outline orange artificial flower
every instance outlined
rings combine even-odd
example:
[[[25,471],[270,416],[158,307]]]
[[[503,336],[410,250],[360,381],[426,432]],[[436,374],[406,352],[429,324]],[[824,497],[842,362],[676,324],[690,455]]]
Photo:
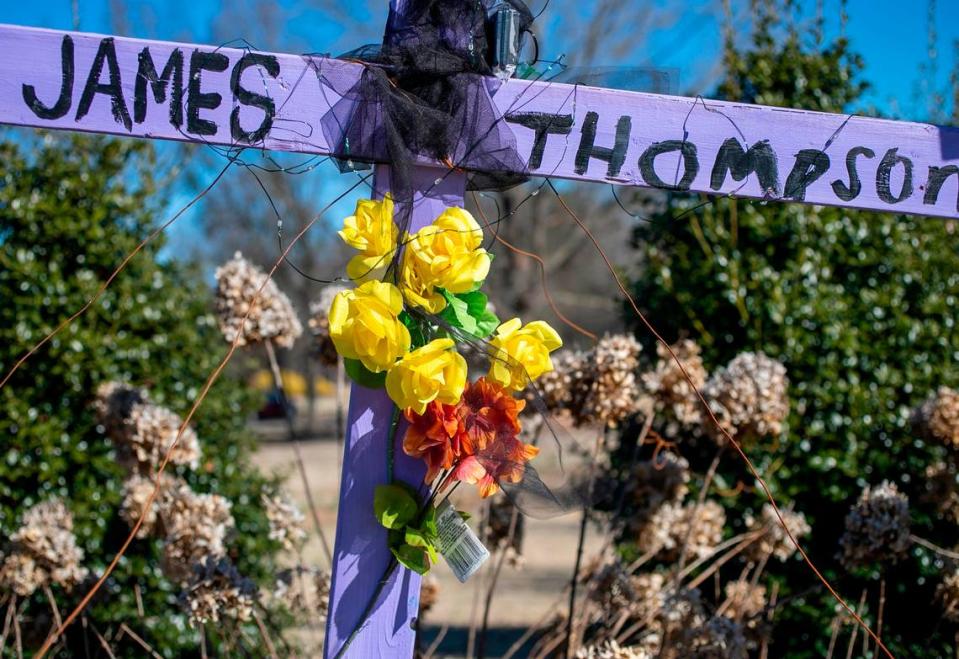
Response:
[[[515,436],[505,433],[497,433],[496,439],[483,450],[460,461],[454,472],[454,478],[473,484],[478,484],[481,498],[486,498],[497,493],[502,482],[517,483],[521,481],[525,473],[525,464],[539,453],[539,448],[524,443]]]
[[[404,452],[411,457],[420,458],[426,462],[428,469],[424,482],[431,483],[441,470],[452,468],[455,460],[459,458],[462,452],[461,440],[464,435],[457,405],[447,405],[434,400],[427,405],[423,414],[418,414],[411,409],[406,409],[405,416],[410,424],[405,435],[403,445]]]
[[[525,406],[525,401],[514,398],[509,391],[498,384],[485,378],[480,378],[474,383],[467,385],[459,404],[459,413],[462,420],[465,434],[463,445],[468,456],[484,449],[501,432],[515,436],[521,430],[518,416]]]

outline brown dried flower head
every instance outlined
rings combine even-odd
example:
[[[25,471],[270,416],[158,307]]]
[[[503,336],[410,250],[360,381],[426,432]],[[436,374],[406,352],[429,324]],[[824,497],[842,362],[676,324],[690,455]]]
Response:
[[[667,349],[662,343],[657,344],[657,352],[658,360],[654,369],[642,375],[642,382],[647,392],[653,397],[655,411],[674,419],[683,427],[695,426],[701,422],[702,414],[701,402],[696,394],[694,389],[703,389],[707,376],[700,353],[702,349],[693,340],[682,340],[671,346],[672,350],[682,363],[689,377],[688,380]],[[695,387],[690,386],[690,379]]]
[[[592,350],[583,355],[582,362],[577,373],[580,377],[574,378],[570,387],[571,394],[568,407],[577,426],[598,424],[608,427],[616,427],[637,411],[641,396],[641,392],[636,374],[641,346],[631,334],[605,335]]]
[[[704,386],[703,393],[711,409],[724,429],[737,441],[745,441],[761,437],[780,434],[789,412],[788,385],[785,366],[761,353],[744,352],[737,356],[724,368],[715,373]],[[704,418],[704,430],[720,444],[725,443],[725,438],[712,421]]]
[[[726,583],[724,590],[726,598],[724,605],[724,615],[735,620],[742,620],[752,618],[759,615],[766,607],[766,586],[759,584],[754,584],[744,578]]]
[[[649,652],[646,648],[638,646],[622,646],[615,640],[608,640],[599,645],[591,645],[580,648],[576,654],[577,659],[654,659],[657,654]]]
[[[685,543],[688,555],[698,558],[710,555],[722,539],[722,533],[726,520],[725,512],[721,505],[714,501],[706,500],[701,507],[693,503],[684,505],[669,503],[662,505],[643,527],[639,534],[638,543],[639,548],[643,553],[656,552],[664,560],[677,559]]]
[[[845,519],[845,531],[840,539],[842,564],[848,569],[872,565],[883,562],[894,562],[905,555],[910,545],[910,519],[908,499],[893,482],[885,481],[877,487],[866,487],[857,502],[850,510]]]
[[[169,512],[164,516],[165,536],[162,566],[165,576],[177,583],[186,583],[191,579],[195,565],[207,562],[208,558],[218,559],[225,555],[225,542],[228,531],[234,527],[234,521],[230,511],[230,502],[221,496],[213,494],[196,494],[191,492],[172,501]]]
[[[332,284],[326,286],[322,289],[319,297],[310,304],[310,316],[308,320],[308,326],[314,340],[314,353],[322,364],[328,366],[335,366],[338,362],[339,357],[329,333],[329,325],[328,314],[334,298],[339,293],[347,289],[343,286]]]
[[[195,565],[192,577],[179,598],[181,605],[186,611],[191,624],[198,625],[218,622],[225,618],[241,621],[249,621],[253,615],[257,590],[255,584],[250,580],[241,576],[235,567],[228,559],[210,557]]]
[[[84,552],[77,544],[73,529],[73,517],[61,500],[53,499],[34,505],[24,513],[20,527],[10,537],[9,549],[0,566],[0,590],[11,590],[25,597],[40,587],[56,585],[70,591],[87,577],[89,572],[82,564]]]
[[[215,306],[220,328],[226,341],[232,344],[237,338],[240,346],[271,340],[281,347],[289,348],[302,333],[302,326],[289,299],[267,275],[237,252],[233,259],[220,266],[215,273],[217,283]]]
[[[274,590],[272,594],[273,599],[280,603],[293,613],[304,614],[321,622],[325,621],[328,614],[330,586],[330,573],[318,567],[301,565],[290,569],[286,569],[277,574]]]
[[[581,385],[589,380],[590,376],[586,371],[584,352],[567,349],[563,349],[551,356],[554,369],[546,372],[537,379],[535,389],[531,387],[527,396],[533,397],[538,394],[547,410],[551,412],[567,411],[572,403],[574,388]],[[527,405],[527,411],[535,413],[537,408],[534,400],[532,405]]]
[[[162,518],[168,515],[177,498],[189,497],[193,494],[188,485],[180,479],[165,472],[160,476],[160,488],[136,536],[142,538],[155,534],[162,534]],[[131,527],[135,526],[156,486],[156,482],[153,478],[133,473],[124,483],[124,497],[119,514]]]
[[[747,514],[745,519],[749,531],[762,529],[763,533],[760,538],[746,549],[745,554],[751,560],[763,560],[771,555],[781,561],[785,561],[796,552],[796,548],[783,527],[783,525],[771,504],[767,503],[763,505],[759,519]],[[808,535],[812,530],[802,513],[782,509],[781,513],[789,531],[797,540]]]
[[[179,434],[179,439],[170,454],[170,463],[187,466],[193,469],[198,466],[200,455],[199,443],[195,431],[188,426],[178,433],[183,421],[175,412],[151,402],[147,390],[115,382],[107,382],[99,386],[93,406],[98,419],[117,448],[119,462],[129,469],[145,474],[154,473]]]
[[[959,449],[959,392],[947,387],[940,387],[914,412],[913,419],[920,430],[925,436],[941,443],[951,449]]]
[[[269,525],[269,539],[279,542],[287,551],[296,551],[301,548],[307,539],[308,535],[305,524],[305,517],[299,509],[289,498],[278,496],[270,496],[263,494],[262,499]]]
[[[669,451],[663,451],[658,453],[654,459],[637,463],[630,479],[633,515],[629,522],[631,528],[638,532],[641,527],[646,524],[659,508],[667,503],[680,503],[688,493],[688,484],[690,479],[689,465],[686,459]]]
[[[951,621],[955,621],[959,620],[959,568],[947,574],[937,588],[936,596],[943,608],[943,614],[945,618]]]

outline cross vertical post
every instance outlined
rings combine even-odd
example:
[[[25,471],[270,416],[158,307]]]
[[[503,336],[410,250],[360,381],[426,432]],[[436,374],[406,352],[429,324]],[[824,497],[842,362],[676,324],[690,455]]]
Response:
[[[373,499],[375,487],[388,482],[389,434],[395,406],[383,389],[371,391],[353,383],[347,423],[325,649],[326,658],[335,657],[349,641],[345,657],[412,657],[415,643],[415,619],[418,613],[420,576],[401,565],[394,570],[385,586],[378,592],[380,580],[392,559],[385,530],[373,517]],[[397,219],[407,213],[410,233],[430,224],[448,206],[464,206],[466,174],[428,166],[419,166],[412,169],[412,208],[405,207],[402,200],[396,200],[395,212]],[[423,462],[406,456],[401,449],[405,423],[402,419],[393,439],[393,479],[417,486],[423,482],[425,467]],[[402,30],[406,21],[404,0],[391,0],[389,18],[384,39],[387,43]],[[392,187],[389,165],[378,165],[375,170],[374,189],[377,198],[382,198]],[[374,595],[376,599],[366,619],[362,620]],[[359,624],[361,628],[353,640],[348,640]]]

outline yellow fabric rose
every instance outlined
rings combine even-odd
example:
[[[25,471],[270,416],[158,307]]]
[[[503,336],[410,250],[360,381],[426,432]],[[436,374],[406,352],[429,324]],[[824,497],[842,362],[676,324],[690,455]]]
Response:
[[[451,293],[464,293],[471,290],[488,276],[491,260],[489,254],[482,246],[483,232],[471,214],[463,208],[453,207],[446,209],[432,224],[421,229],[406,240],[401,279],[401,287],[410,304],[423,307],[434,314],[446,307],[445,300],[433,289],[442,288]]]
[[[351,247],[358,250],[360,254],[352,258],[347,265],[347,273],[350,278],[360,282],[382,279],[390,264],[396,249],[398,230],[393,220],[393,202],[390,195],[386,195],[382,201],[366,200],[358,200],[354,214],[345,219],[343,229],[337,233]]]
[[[365,367],[373,372],[383,372],[410,350],[411,338],[408,330],[397,317],[403,308],[402,293],[392,284],[376,281],[369,281],[352,290],[343,291],[335,296],[328,314],[330,336],[337,350],[344,358],[360,360]]]
[[[386,379],[387,393],[400,409],[411,409],[418,414],[423,414],[428,404],[434,400],[451,405],[458,402],[466,385],[467,369],[466,360],[456,351],[453,339],[444,338],[435,340],[407,354],[388,371]]]
[[[562,342],[555,330],[543,321],[535,321],[523,326],[517,317],[500,325],[490,340],[491,352],[491,361],[488,378],[506,388],[516,391],[524,389],[530,381],[553,369],[549,353],[562,346]]]

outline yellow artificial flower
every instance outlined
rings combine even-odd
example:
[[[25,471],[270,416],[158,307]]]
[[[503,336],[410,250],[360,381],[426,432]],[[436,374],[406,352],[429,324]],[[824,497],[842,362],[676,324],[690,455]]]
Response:
[[[523,326],[517,317],[501,324],[490,341],[491,351],[491,361],[488,378],[506,388],[516,391],[524,389],[530,381],[554,369],[549,353],[562,346],[562,342],[555,330],[543,321],[535,321]]]
[[[366,200],[358,200],[354,214],[345,219],[343,229],[337,233],[351,247],[358,250],[360,254],[352,258],[347,265],[347,273],[350,278],[360,282],[382,279],[390,264],[396,249],[398,230],[393,220],[393,202],[390,195],[386,195],[382,201]]]
[[[454,341],[448,338],[434,340],[422,347],[408,353],[388,371],[386,379],[387,393],[400,409],[412,409],[416,414],[423,414],[428,404],[435,400],[451,405],[459,401],[466,383],[467,367],[465,359],[456,351]]]
[[[376,281],[369,281],[352,290],[343,291],[335,296],[328,314],[330,336],[337,350],[344,358],[360,360],[365,367],[374,373],[387,370],[401,357],[410,350],[411,338],[408,330],[398,317],[403,308],[402,293],[392,284]]]
[[[410,304],[422,307],[433,313],[440,311],[446,306],[445,300],[435,292],[435,288],[442,288],[453,294],[468,292],[488,276],[491,260],[488,253],[482,246],[483,232],[471,214],[461,207],[446,208],[432,224],[421,229],[406,240],[401,279],[401,287]]]

